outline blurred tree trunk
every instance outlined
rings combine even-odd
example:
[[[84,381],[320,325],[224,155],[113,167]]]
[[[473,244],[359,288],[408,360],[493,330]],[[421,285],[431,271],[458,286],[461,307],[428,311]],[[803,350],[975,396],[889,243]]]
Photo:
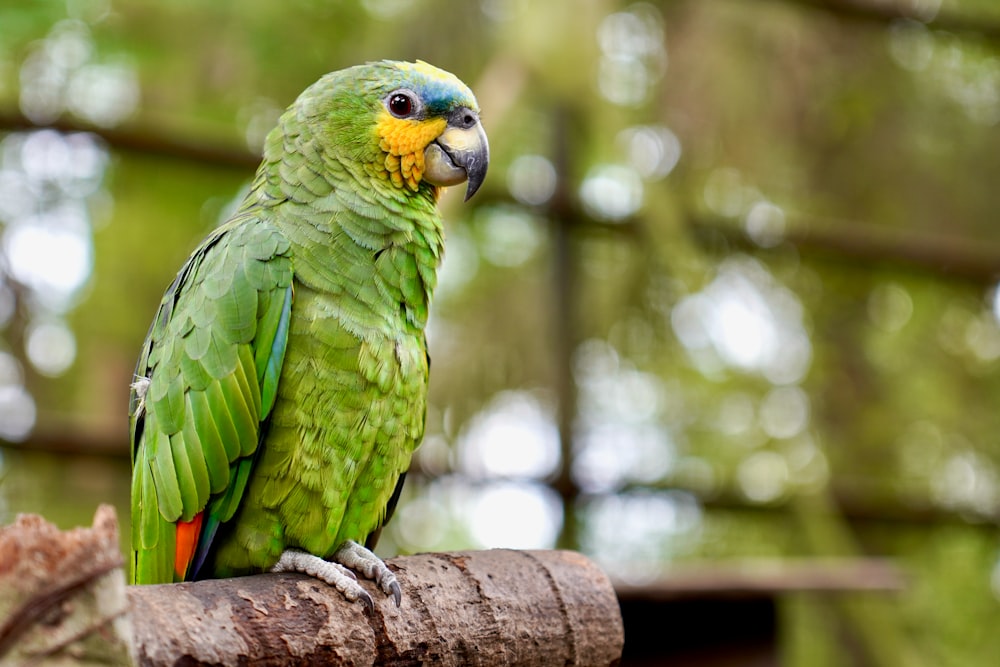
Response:
[[[574,159],[571,147],[575,142],[572,134],[580,121],[570,107],[561,107],[552,112],[553,121],[556,185],[550,205],[550,216],[553,238],[553,319],[554,341],[553,350],[556,360],[557,423],[560,446],[560,463],[554,486],[562,500],[563,520],[557,543],[561,548],[574,549],[579,547],[576,507],[579,489],[572,475],[574,452],[574,424],[577,417],[577,387],[573,372],[573,356],[580,339],[576,294],[579,294],[574,228],[582,217],[572,192],[569,173]]]
[[[840,658],[860,667],[893,667],[900,665],[919,667],[926,663],[919,649],[915,648],[912,639],[904,634],[900,619],[890,600],[884,597],[858,593],[819,597],[813,593],[805,593],[790,602],[799,614],[818,613],[827,620],[821,624],[828,629],[827,637],[840,638],[824,650],[809,646],[810,656],[805,663],[800,663],[803,656],[789,657],[790,664],[814,664],[808,661],[819,655],[835,656],[841,652]],[[797,528],[796,532],[809,552],[826,556],[854,557],[862,555],[849,527],[826,490],[815,494],[801,495],[793,502],[793,525]]]

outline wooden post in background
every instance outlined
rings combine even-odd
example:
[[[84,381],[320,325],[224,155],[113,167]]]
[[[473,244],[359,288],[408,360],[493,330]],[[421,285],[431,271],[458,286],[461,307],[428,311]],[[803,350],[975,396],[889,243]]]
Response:
[[[35,515],[20,515],[13,525],[0,528],[0,665],[121,665],[130,663],[131,628],[128,622],[126,588],[115,513],[111,506],[103,505],[97,510],[92,528],[79,528],[64,532]]]

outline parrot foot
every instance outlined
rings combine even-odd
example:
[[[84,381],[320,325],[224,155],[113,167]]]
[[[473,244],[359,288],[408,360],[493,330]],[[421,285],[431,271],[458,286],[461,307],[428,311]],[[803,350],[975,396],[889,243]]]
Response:
[[[284,572],[293,572],[305,574],[321,580],[335,588],[350,602],[354,602],[360,599],[369,610],[374,610],[374,603],[370,595],[357,583],[357,578],[353,572],[340,563],[327,561],[321,558],[305,552],[293,550],[285,550],[275,565],[271,568],[271,572],[279,573]]]
[[[397,608],[401,605],[401,588],[395,576],[380,558],[367,548],[351,540],[346,540],[334,554],[332,560],[344,566],[360,573],[368,579],[375,581],[379,588],[387,595],[391,595]]]

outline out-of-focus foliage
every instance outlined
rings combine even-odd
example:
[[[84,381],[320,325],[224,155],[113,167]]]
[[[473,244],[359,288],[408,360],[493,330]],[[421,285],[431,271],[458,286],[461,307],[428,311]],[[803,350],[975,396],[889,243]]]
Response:
[[[787,664],[991,665],[1000,653],[1000,564],[995,522],[1000,504],[1000,254],[993,175],[1000,171],[1000,7],[991,0],[810,1],[686,0],[655,2],[484,0],[462,3],[427,0],[180,2],[69,0],[0,6],[0,212],[0,438],[29,444],[99,442],[124,452],[126,388],[137,349],[163,289],[195,243],[228,212],[252,173],[252,156],[283,107],[323,72],[377,58],[422,58],[460,75],[479,95],[494,157],[486,187],[468,206],[446,196],[449,243],[430,333],[434,368],[427,434],[396,517],[384,536],[386,551],[491,546],[552,547],[563,527],[563,498],[571,498],[577,544],[624,579],[642,583],[678,559],[762,556],[885,555],[900,558],[914,585],[898,598],[795,597],[784,608]],[[56,511],[40,504],[52,479],[81,480],[79,473],[55,473],[27,453],[8,451],[0,465],[0,511]],[[127,479],[94,484],[94,501],[127,493]],[[572,441],[572,461],[562,461],[560,443]]]

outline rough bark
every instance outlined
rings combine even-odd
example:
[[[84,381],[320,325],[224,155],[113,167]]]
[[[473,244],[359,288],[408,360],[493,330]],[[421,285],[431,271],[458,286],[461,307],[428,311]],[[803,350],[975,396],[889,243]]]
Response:
[[[0,529],[0,665],[115,665],[128,663],[131,629],[128,623],[126,589],[118,538],[117,520],[112,506],[100,506],[92,528],[80,528],[64,532],[35,515],[20,515],[12,525]]]
[[[623,647],[623,628],[617,600],[609,580],[594,564],[572,551],[491,551],[425,554],[388,560],[403,588],[403,604],[397,609],[390,599],[365,582],[376,604],[372,612],[359,603],[347,603],[338,592],[319,581],[298,575],[268,575],[170,585],[133,587],[129,590],[140,665],[252,664],[257,665],[317,664],[340,665],[617,665]]]
[[[615,593],[606,575],[582,555],[568,551],[490,551],[426,554],[388,560],[404,591],[401,608],[367,582],[362,582],[375,600],[374,610],[345,600],[336,590],[314,579],[297,575],[268,575],[155,586],[125,587],[114,508],[102,505],[91,528],[62,532],[38,516],[25,515],[0,531],[0,665],[71,665],[126,664],[135,657],[142,665],[284,665],[307,664],[348,665],[616,665],[623,647],[623,626]]]

